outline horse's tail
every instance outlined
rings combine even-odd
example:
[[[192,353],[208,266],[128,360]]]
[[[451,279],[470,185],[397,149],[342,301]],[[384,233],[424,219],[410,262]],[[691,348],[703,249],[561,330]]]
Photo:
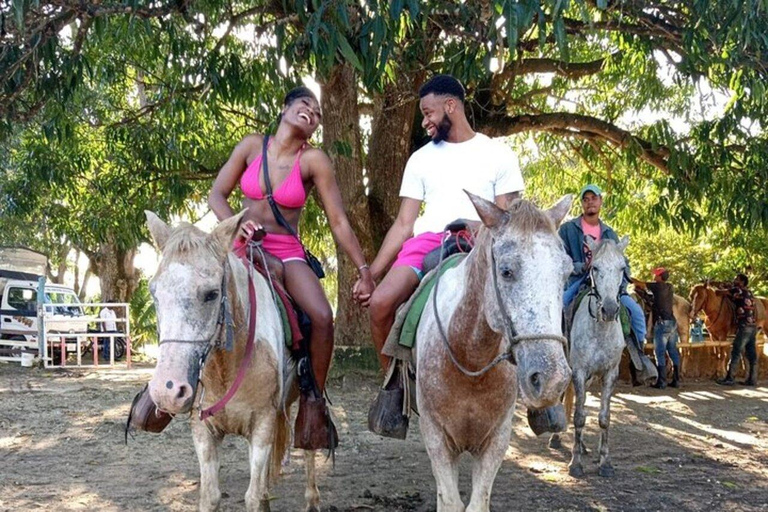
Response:
[[[291,435],[290,420],[287,409],[282,407],[277,410],[273,447],[269,469],[269,477],[270,481],[274,482],[280,474],[284,457],[289,449],[291,440]]]

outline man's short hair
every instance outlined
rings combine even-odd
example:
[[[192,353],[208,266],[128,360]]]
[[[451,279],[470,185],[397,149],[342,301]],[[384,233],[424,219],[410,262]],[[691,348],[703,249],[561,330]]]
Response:
[[[443,74],[441,75],[436,75],[426,82],[419,90],[419,98],[423,98],[429,94],[442,95],[448,95],[454,97],[463,103],[465,98],[465,90],[461,83],[453,76]]]
[[[741,273],[738,273],[736,277],[737,280],[743,283],[744,286],[748,286],[748,278],[745,274]]]

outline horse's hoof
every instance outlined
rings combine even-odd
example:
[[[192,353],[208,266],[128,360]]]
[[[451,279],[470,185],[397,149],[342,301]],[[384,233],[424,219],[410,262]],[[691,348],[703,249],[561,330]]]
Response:
[[[578,478],[583,478],[584,476],[584,472],[583,468],[580,464],[578,465],[570,465],[569,468],[569,474],[571,477]]]
[[[550,449],[562,449],[562,442],[560,438],[561,437],[556,437],[554,436],[550,438],[549,445],[548,445]]]
[[[611,478],[615,476],[615,471],[613,467],[609,465],[604,465],[606,466],[599,466],[598,471],[599,476]]]

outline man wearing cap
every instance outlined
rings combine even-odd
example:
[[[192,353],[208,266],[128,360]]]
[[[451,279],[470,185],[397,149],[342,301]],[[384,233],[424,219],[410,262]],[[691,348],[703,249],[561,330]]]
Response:
[[[612,228],[600,220],[599,216],[602,205],[602,191],[596,184],[589,184],[583,187],[579,195],[582,207],[582,215],[562,224],[559,233],[568,254],[573,260],[574,270],[569,279],[564,296],[564,306],[569,306],[577,296],[580,288],[587,278],[592,255],[585,243],[585,237],[588,235],[598,241],[607,238],[619,242],[619,238]],[[645,340],[646,332],[645,318],[642,309],[626,292],[626,288],[629,278],[629,265],[627,265],[624,281],[621,291],[620,300],[629,312],[631,321],[632,330],[640,347]]]
[[[666,389],[666,354],[668,353],[673,365],[673,378],[669,385],[674,388],[679,387],[679,380],[680,356],[677,346],[678,337],[676,320],[673,313],[674,295],[674,287],[668,283],[669,272],[663,266],[653,270],[654,282],[644,282],[631,278],[632,283],[637,287],[649,291],[653,294],[652,315],[654,326],[654,345],[658,374],[657,381],[652,386],[659,389]]]

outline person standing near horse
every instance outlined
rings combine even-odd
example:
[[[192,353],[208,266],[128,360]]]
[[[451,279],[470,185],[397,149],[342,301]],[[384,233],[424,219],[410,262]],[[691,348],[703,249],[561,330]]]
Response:
[[[734,378],[743,352],[749,365],[748,377],[742,384],[749,386],[757,386],[757,363],[758,359],[756,347],[756,336],[757,326],[755,320],[755,299],[748,287],[748,279],[746,275],[741,273],[736,276],[733,287],[728,290],[716,290],[717,295],[726,296],[734,302],[736,316],[737,332],[733,342],[730,359],[726,376],[716,380],[717,384],[730,386],[735,383]]]
[[[361,272],[357,287],[360,294],[370,294],[375,286],[363,253],[347,218],[330,159],[324,152],[309,145],[308,141],[320,125],[322,117],[318,100],[307,87],[299,87],[286,94],[274,137],[257,134],[247,135],[236,147],[214,182],[208,201],[219,221],[235,215],[227,200],[239,182],[244,196],[244,205],[247,210],[235,241],[235,249],[242,251],[255,232],[263,229],[267,233],[261,242],[264,250],[282,261],[286,289],[296,303],[309,317],[312,324],[309,349],[312,370],[320,398],[298,413],[295,439],[319,438],[327,440],[328,436],[317,433],[330,428],[325,401],[322,397],[333,352],[334,332],[332,311],[316,274],[308,263],[308,256],[297,234],[299,218],[312,187],[317,189],[335,239]],[[296,448],[311,449],[331,448],[329,446],[300,446]],[[275,186],[272,194],[265,174]]]
[[[674,296],[674,287],[668,282],[669,272],[664,268],[660,267],[653,270],[654,282],[644,282],[631,278],[632,283],[638,288],[649,291],[653,294],[652,308],[654,344],[658,374],[657,381],[651,386],[658,389],[665,389],[667,385],[666,360],[667,352],[673,364],[673,378],[669,385],[674,388],[679,387],[680,369],[680,356],[677,346],[678,337],[676,320],[673,312]]]
[[[381,353],[394,320],[397,308],[407,300],[416,289],[423,275],[423,262],[426,255],[442,243],[446,226],[456,219],[466,219],[479,225],[479,216],[464,190],[469,191],[504,208],[525,189],[516,154],[506,146],[474,131],[466,118],[464,88],[457,79],[449,75],[437,75],[424,84],[420,90],[420,109],[423,115],[422,127],[426,129],[432,141],[409,157],[404,173],[400,193],[402,199],[398,215],[371,266],[371,272],[375,280],[384,277],[371,296],[355,285],[355,295],[362,304],[370,307],[372,337],[382,368],[386,370],[389,364],[389,358]],[[419,216],[423,202],[424,214]]]

